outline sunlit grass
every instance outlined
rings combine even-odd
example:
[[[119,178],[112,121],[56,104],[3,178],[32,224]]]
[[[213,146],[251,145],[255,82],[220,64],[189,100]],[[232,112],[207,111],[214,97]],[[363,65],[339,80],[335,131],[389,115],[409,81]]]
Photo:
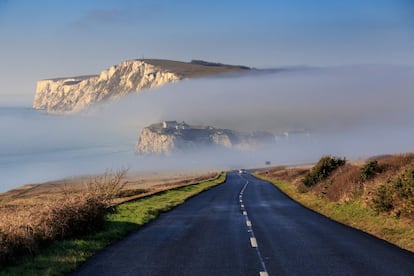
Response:
[[[15,266],[7,268],[0,272],[0,275],[59,275],[68,273],[74,270],[91,256],[115,241],[119,240],[132,231],[136,230],[157,217],[160,213],[165,212],[182,203],[189,198],[224,182],[226,177],[224,172],[215,179],[210,180],[187,186],[166,191],[144,198],[122,204],[117,206],[115,211],[108,215],[106,219],[104,229],[96,233],[79,238],[59,241],[55,241],[34,257],[27,257]]]
[[[295,186],[286,182],[255,175],[257,177],[268,181],[272,183],[287,195],[296,201],[305,206],[334,220],[361,230],[388,241],[400,247],[414,252],[414,226],[405,220],[377,213],[363,203],[361,199],[357,199],[347,202],[334,202],[322,199],[310,193],[301,193],[297,191]]]

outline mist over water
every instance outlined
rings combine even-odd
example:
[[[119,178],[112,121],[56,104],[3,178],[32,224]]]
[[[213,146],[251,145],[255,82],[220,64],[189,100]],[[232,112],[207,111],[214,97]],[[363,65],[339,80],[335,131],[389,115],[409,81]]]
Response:
[[[109,169],[128,167],[133,171],[233,168],[253,166],[263,166],[265,161],[271,161],[273,165],[316,161],[322,154],[331,154],[354,158],[383,154],[413,151],[414,124],[413,120],[414,84],[414,67],[383,65],[365,65],[330,68],[307,69],[263,74],[255,73],[239,76],[187,80],[142,93],[130,95],[115,102],[99,105],[83,113],[67,116],[50,115],[22,107],[0,107],[0,192],[24,184],[56,179],[75,175],[99,173]],[[185,121],[190,124],[206,125],[243,131],[265,130],[278,134],[288,131],[303,130],[311,135],[289,135],[289,139],[282,138],[273,145],[254,151],[214,150],[163,157],[138,157],[133,152],[141,128],[164,120]]]

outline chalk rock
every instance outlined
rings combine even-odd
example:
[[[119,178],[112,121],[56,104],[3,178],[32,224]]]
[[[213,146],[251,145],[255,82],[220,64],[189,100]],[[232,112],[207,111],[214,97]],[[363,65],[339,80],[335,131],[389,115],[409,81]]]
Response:
[[[167,83],[173,82],[181,79],[181,77],[173,73],[143,61],[137,60],[132,60],[123,62],[108,69],[103,71],[98,75],[44,80],[38,81],[33,104],[33,109],[43,109],[50,113],[69,113],[78,111],[87,107],[94,103],[109,99],[117,98],[132,92],[137,92],[143,89],[158,87]]]
[[[249,134],[243,133],[228,129],[221,129],[208,126],[192,126],[183,122],[179,123],[175,121],[168,121],[151,125],[142,129],[136,147],[137,154],[144,155],[169,155],[175,152],[185,152],[213,148],[244,150],[252,149],[265,142],[270,142],[274,141],[274,137],[271,133]]]
[[[117,65],[113,66],[97,75],[42,80],[37,82],[37,86],[32,108],[45,110],[49,113],[73,113],[88,107],[94,103],[112,99],[116,99],[133,92],[139,92],[145,89],[149,89],[159,87],[167,83],[175,82],[182,79],[214,75],[225,73],[248,71],[250,68],[243,66],[228,65],[195,60],[190,62],[185,62],[156,59],[142,59],[125,61]]]

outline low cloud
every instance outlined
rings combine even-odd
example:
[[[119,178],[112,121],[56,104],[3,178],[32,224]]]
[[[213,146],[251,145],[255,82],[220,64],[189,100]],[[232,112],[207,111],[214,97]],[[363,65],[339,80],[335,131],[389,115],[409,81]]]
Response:
[[[268,74],[256,74],[237,77],[189,80],[166,86],[155,91],[147,91],[127,97],[96,114],[106,118],[118,114],[122,122],[129,121],[139,126],[163,120],[182,120],[197,124],[210,124],[214,126],[250,131],[257,130],[280,131],[303,128],[319,131],[338,131],[370,125],[388,126],[404,122],[410,124],[411,103],[414,99],[414,94],[410,92],[413,84],[414,69],[410,67],[388,66],[353,66],[324,69],[307,69],[302,71]]]
[[[225,159],[228,166],[262,164],[267,160],[279,163],[307,162],[317,160],[322,154],[336,154],[350,158],[363,157],[379,154],[413,151],[414,145],[411,139],[414,133],[413,110],[411,106],[414,101],[412,90],[414,86],[414,68],[401,66],[375,65],[362,65],[330,68],[297,70],[265,74],[254,74],[235,77],[202,79],[184,81],[155,90],[150,90],[124,98],[117,103],[106,106],[92,114],[101,120],[108,122],[135,142],[140,129],[150,124],[167,120],[185,121],[190,124],[207,125],[244,131],[256,131],[265,130],[278,134],[288,131],[305,130],[312,135],[298,137],[292,136],[286,141],[279,142],[272,146],[255,152],[212,154],[219,157],[204,160],[213,165]],[[191,156],[187,161],[204,158]],[[185,163],[178,163],[185,168]]]
[[[314,161],[324,154],[332,154],[354,158],[382,154],[413,151],[414,123],[413,95],[414,79],[414,68],[398,66],[349,66],[336,68],[310,69],[262,74],[257,73],[240,76],[187,80],[152,90],[130,95],[119,100],[94,107],[86,112],[71,116],[51,116],[28,109],[24,112],[5,108],[0,116],[0,171],[4,190],[26,183],[43,181],[74,175],[102,172],[106,169],[128,167],[134,171],[181,170],[189,169],[232,168],[255,166],[263,166],[265,161],[270,161],[274,164],[288,164]],[[268,130],[276,134],[287,131],[306,129],[311,135],[283,139],[271,146],[254,151],[208,151],[164,157],[139,157],[133,153],[141,128],[165,120],[185,121],[190,124],[208,125],[243,131]]]

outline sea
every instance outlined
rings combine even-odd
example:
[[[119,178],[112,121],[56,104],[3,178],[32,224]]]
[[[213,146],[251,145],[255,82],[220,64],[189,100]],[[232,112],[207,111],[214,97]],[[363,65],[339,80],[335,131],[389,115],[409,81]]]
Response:
[[[252,152],[240,153],[227,151],[222,153],[212,151],[187,154],[177,154],[169,156],[139,156],[134,152],[141,128],[149,124],[130,114],[114,114],[120,111],[92,112],[68,115],[54,115],[26,106],[6,106],[0,108],[0,193],[28,184],[35,184],[81,176],[88,176],[92,177],[97,174],[125,169],[135,174],[140,173],[178,172],[234,169],[255,162],[251,157]],[[259,156],[257,162],[264,163],[264,157]]]
[[[107,170],[114,170],[129,166],[130,162],[135,159],[134,148],[138,129],[128,135],[112,135],[110,127],[93,126],[98,123],[94,118],[82,116],[64,116],[50,115],[44,112],[35,110],[30,107],[20,106],[8,107],[0,107],[0,192],[4,192],[24,184],[38,183],[62,178],[80,175],[101,173]]]

